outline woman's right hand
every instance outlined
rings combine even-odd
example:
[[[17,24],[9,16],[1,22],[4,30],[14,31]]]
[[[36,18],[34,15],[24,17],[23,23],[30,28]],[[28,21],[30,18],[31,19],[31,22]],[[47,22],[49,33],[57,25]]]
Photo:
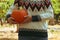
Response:
[[[13,20],[15,19],[11,17],[10,16],[7,20],[8,23],[12,24],[16,24],[17,23]]]

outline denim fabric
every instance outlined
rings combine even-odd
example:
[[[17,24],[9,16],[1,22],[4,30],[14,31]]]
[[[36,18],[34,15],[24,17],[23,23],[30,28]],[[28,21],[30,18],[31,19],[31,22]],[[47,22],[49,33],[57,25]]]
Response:
[[[35,31],[31,30],[33,31],[29,30],[22,30],[20,29],[18,33],[18,40],[48,40],[48,37],[47,32],[41,32],[34,30]]]
[[[48,37],[40,37],[28,36],[19,36],[18,40],[48,40]]]

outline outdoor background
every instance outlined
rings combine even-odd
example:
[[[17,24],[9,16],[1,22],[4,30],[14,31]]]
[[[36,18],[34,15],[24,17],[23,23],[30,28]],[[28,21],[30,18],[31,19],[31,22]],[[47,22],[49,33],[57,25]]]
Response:
[[[0,40],[18,40],[18,33],[15,33],[15,32],[17,28],[16,24],[14,25],[15,24],[9,25],[11,24],[6,23],[5,16],[6,18],[6,12],[7,12],[9,8],[12,4],[14,1],[15,0],[0,0],[0,20],[1,18],[0,23]],[[54,19],[52,19],[49,21],[48,34],[48,39],[51,40],[60,40],[60,0],[51,0],[52,5],[54,12]]]

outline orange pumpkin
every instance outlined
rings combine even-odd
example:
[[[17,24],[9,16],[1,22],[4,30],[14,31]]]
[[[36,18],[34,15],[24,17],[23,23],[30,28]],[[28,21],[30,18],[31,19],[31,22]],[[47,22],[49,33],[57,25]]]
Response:
[[[25,19],[24,15],[25,16],[29,15],[28,14],[26,10],[25,9],[21,9],[19,10],[13,10],[12,15],[11,13],[11,17],[13,17],[15,21],[15,22],[20,23],[22,23]]]

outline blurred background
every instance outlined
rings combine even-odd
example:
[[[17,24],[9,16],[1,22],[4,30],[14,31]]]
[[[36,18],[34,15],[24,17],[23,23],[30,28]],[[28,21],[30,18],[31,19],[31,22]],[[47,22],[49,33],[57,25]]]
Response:
[[[16,33],[17,28],[16,24],[8,24],[5,19],[6,15],[5,17],[7,10],[8,12],[9,7],[11,6],[14,1],[15,0],[0,0],[0,40],[18,40],[18,33]],[[49,21],[48,34],[48,40],[60,40],[60,0],[51,0],[52,5],[54,12],[54,19],[50,19]]]

